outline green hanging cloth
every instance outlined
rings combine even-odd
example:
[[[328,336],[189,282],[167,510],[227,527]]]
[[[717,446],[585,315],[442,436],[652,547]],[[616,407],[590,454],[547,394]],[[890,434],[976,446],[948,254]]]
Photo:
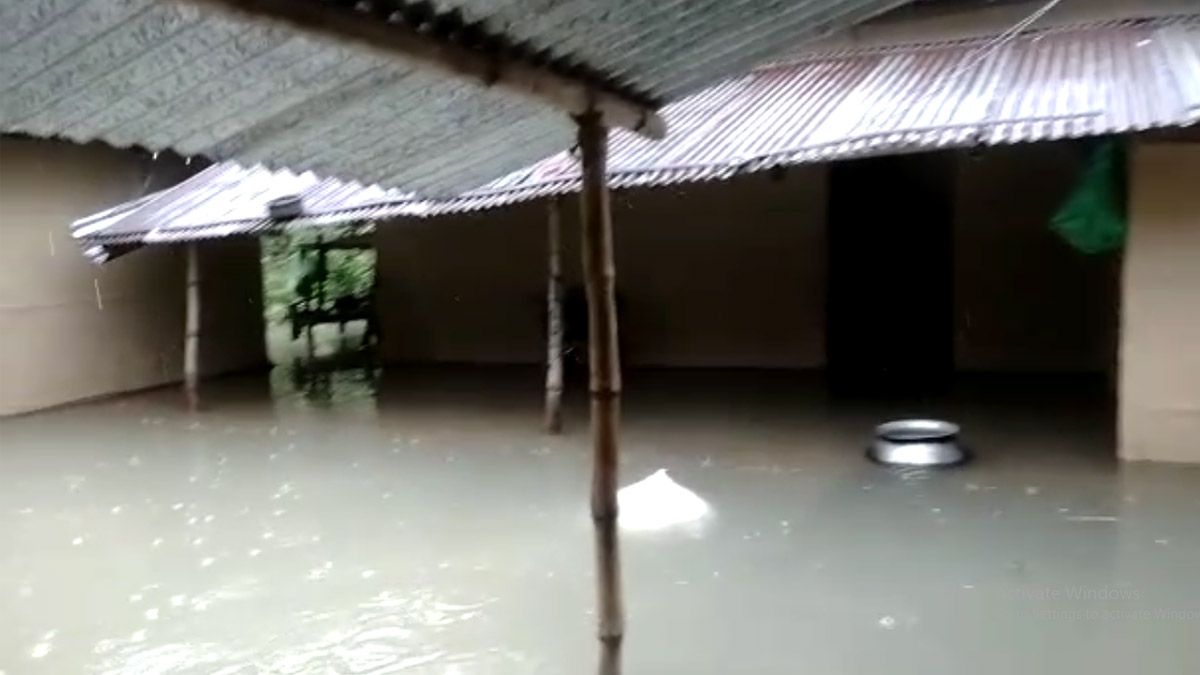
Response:
[[[1119,250],[1123,247],[1127,230],[1127,221],[1125,209],[1126,181],[1125,149],[1122,141],[1113,139],[1103,142],[1092,154],[1085,169],[1066,200],[1051,220],[1051,228],[1077,250],[1086,254],[1101,254]]]

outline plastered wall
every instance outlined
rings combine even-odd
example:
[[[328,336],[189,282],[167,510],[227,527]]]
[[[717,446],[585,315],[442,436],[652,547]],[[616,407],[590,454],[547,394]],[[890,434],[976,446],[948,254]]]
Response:
[[[820,368],[825,362],[826,168],[792,168],[784,176],[755,175],[724,182],[617,192],[613,195],[618,288],[622,301],[621,330],[626,363],[637,366]],[[957,158],[955,218],[955,358],[959,370],[994,372],[1105,372],[1113,367],[1116,340],[1117,260],[1078,254],[1048,228],[1049,219],[1073,185],[1086,153],[1068,143],[995,149]],[[385,358],[396,362],[540,363],[544,358],[543,321],[546,205],[544,201],[487,212],[425,221],[386,222],[378,229],[380,298],[385,325]],[[565,262],[568,283],[579,283],[578,226],[574,196],[568,199]]]
[[[1130,159],[1130,230],[1125,259],[1123,290],[1120,401],[1120,456],[1129,460],[1200,462],[1200,142],[1148,142],[1135,145]]]
[[[181,374],[184,304],[184,258],[181,251],[161,246],[139,250],[100,267],[86,260],[68,233],[70,221],[177,182],[190,172],[189,167],[96,145],[81,146],[68,143],[16,138],[0,139],[0,416],[179,381]],[[209,281],[205,286],[204,325],[208,334],[204,352],[204,372],[215,375],[264,363],[261,310],[261,275],[256,241],[229,242],[202,246],[202,266]]]
[[[753,176],[726,182],[614,193],[615,251],[624,361],[632,366],[743,367],[807,368],[820,366],[824,359],[825,242],[824,237],[824,168],[795,169],[780,177]],[[427,221],[385,223],[378,232],[380,293],[385,333],[385,358],[394,361],[492,363],[539,363],[543,361],[547,204],[543,201],[489,212]],[[568,196],[564,226],[566,276],[568,284],[579,284],[580,262],[576,200]]]

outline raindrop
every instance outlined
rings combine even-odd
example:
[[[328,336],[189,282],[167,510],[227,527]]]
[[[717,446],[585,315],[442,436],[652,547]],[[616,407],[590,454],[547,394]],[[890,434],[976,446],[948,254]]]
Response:
[[[172,595],[169,600],[170,604],[175,607],[181,607],[186,604],[187,596],[182,594]]]
[[[84,542],[83,537],[76,536],[70,543],[74,546],[81,546]]]
[[[1034,496],[1040,494],[1040,488],[1036,486],[1027,486],[1025,489],[1025,494],[1030,496]]]
[[[1155,540],[1155,544],[1162,546],[1168,546],[1170,542],[1168,538],[1160,538]]]
[[[159,618],[159,610],[156,608],[150,608],[144,612],[144,616],[145,616],[147,620],[154,621]]]
[[[130,457],[128,461],[129,466],[134,467],[140,467],[142,463],[141,458],[135,455]]]
[[[110,509],[110,513],[114,515],[119,515],[122,511],[122,506],[118,505],[114,506]]]
[[[205,557],[200,562],[200,567],[209,567],[215,562],[215,558],[211,557]]]
[[[374,570],[368,569],[361,571],[360,576],[364,579],[369,579],[375,576],[376,572]]]
[[[884,615],[886,616],[881,617],[878,622],[879,626],[890,631],[896,627],[897,623],[895,618],[889,615]]]
[[[262,550],[258,548],[253,548],[248,551],[248,555],[251,557],[256,557],[261,554]]]

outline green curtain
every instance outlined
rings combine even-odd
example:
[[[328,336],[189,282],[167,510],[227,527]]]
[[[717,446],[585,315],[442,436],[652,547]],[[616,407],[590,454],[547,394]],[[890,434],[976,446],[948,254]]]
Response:
[[[1051,228],[1077,250],[1086,254],[1101,254],[1119,250],[1123,247],[1127,230],[1125,201],[1126,191],[1126,166],[1124,145],[1121,139],[1108,139],[1093,151],[1083,172],[1067,198],[1051,220]]]

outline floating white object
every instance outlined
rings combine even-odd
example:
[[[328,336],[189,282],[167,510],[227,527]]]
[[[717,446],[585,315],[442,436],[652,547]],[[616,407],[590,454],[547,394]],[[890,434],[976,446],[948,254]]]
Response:
[[[660,469],[647,477],[618,491],[619,522],[620,528],[636,531],[653,531],[700,521],[710,514],[711,509],[705,501],[692,491],[675,482],[667,473],[666,469]]]

